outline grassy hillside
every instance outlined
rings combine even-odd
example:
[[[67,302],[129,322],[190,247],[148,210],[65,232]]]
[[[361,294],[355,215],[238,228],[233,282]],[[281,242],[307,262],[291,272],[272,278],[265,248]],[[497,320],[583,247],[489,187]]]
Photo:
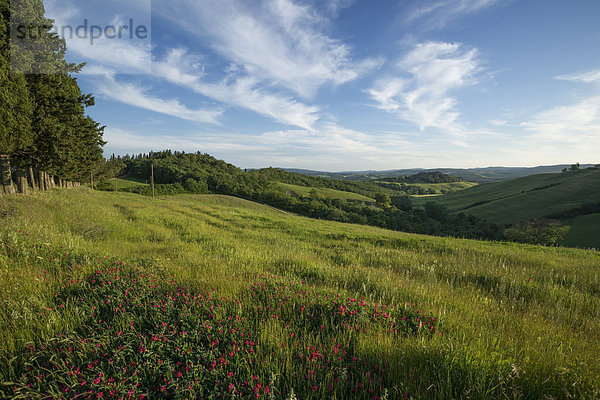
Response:
[[[411,184],[393,183],[401,189],[403,185],[409,187],[420,188],[424,191],[428,193],[428,195],[441,195],[441,194],[454,192],[470,188],[478,185],[477,183],[464,181],[462,182],[436,183],[421,183]],[[412,195],[416,197],[423,195]]]
[[[299,173],[310,176],[314,176],[355,181],[363,181],[378,180],[383,178],[409,176],[424,172],[433,172],[438,171],[455,176],[459,177],[465,180],[480,183],[487,183],[514,179],[534,175],[546,173],[557,173],[565,168],[569,168],[571,165],[564,164],[558,165],[531,167],[494,167],[458,169],[450,168],[422,169],[409,169],[378,171],[368,171],[328,172],[297,169],[286,169],[287,171]],[[592,167],[592,164],[585,164],[580,166],[583,168]]]
[[[142,186],[148,186],[147,180],[142,179],[134,177],[125,177],[121,178],[114,178],[105,180],[97,184],[97,187],[102,190],[113,190],[116,186],[118,190],[128,189]]]
[[[289,398],[292,391],[299,399],[448,398],[597,398],[600,394],[600,252],[421,236],[288,215],[255,203],[220,195],[183,195],[156,199],[124,193],[81,190],[56,190],[34,196],[0,198],[0,297],[4,305],[0,310],[0,389],[5,397],[39,398],[41,392],[67,397],[80,393],[86,396],[153,398],[230,398],[236,393],[259,398]]]
[[[309,187],[290,184],[278,182],[277,185],[285,191],[289,191],[298,195],[310,197],[310,192],[314,189],[319,196],[329,198],[344,200],[356,200],[368,203],[375,203],[375,200],[366,196],[356,193],[349,192],[343,191],[327,188],[323,188]]]
[[[485,184],[437,198],[436,202],[447,207],[452,213],[461,211],[478,216],[497,223],[510,223],[523,219],[528,219],[547,215],[577,208],[583,203],[600,201],[600,170],[586,170],[573,174],[541,174],[513,180]]]
[[[563,223],[571,228],[562,243],[562,245],[585,248],[593,248],[600,249],[600,214],[596,213],[597,214],[584,215],[564,220]]]

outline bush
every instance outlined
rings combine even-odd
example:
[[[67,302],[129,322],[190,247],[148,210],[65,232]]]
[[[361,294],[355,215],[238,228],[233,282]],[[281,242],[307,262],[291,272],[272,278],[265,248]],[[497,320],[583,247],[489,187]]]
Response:
[[[551,246],[556,245],[562,240],[569,230],[570,226],[564,226],[557,220],[536,219],[531,221],[521,221],[516,223],[509,228],[505,230],[504,234],[506,239],[515,242]]]

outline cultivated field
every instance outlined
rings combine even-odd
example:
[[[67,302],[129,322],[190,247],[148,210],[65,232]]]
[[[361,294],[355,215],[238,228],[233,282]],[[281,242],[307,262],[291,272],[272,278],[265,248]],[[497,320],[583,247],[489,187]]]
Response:
[[[600,397],[600,254],[596,251],[539,247],[422,236],[293,216],[254,203],[225,196],[185,195],[153,199],[126,193],[95,192],[82,188],[52,191],[28,197],[0,198],[0,300],[0,379],[3,398],[188,398],[341,399],[452,398],[499,399],[513,398],[548,399],[571,398],[591,399]]]
[[[327,188],[323,188],[302,186],[278,182],[277,184],[281,189],[292,192],[298,195],[309,197],[313,189],[319,196],[328,198],[344,200],[355,200],[370,203],[375,203],[375,200],[366,196],[356,193],[355,193]]]
[[[436,199],[436,203],[446,206],[450,212],[464,212],[499,224],[509,224],[521,220],[539,217],[576,208],[587,202],[600,202],[600,170],[585,170],[575,174],[541,174],[512,180],[485,184],[445,195]]]
[[[462,181],[462,182],[435,183],[416,183],[404,184],[404,185],[408,187],[422,188],[421,189],[431,192],[429,195],[440,195],[444,193],[449,193],[459,191],[473,187],[477,186],[477,183],[473,182]],[[396,183],[397,186],[401,187],[403,184],[401,183]],[[419,197],[423,196],[416,195],[413,197]]]

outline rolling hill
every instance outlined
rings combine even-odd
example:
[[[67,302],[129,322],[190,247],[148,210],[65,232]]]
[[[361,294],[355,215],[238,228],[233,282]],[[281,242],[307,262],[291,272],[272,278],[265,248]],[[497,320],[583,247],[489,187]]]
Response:
[[[462,178],[468,181],[480,183],[486,183],[514,179],[527,176],[545,173],[558,173],[565,168],[569,168],[571,165],[561,164],[557,165],[530,167],[494,167],[472,168],[447,168],[425,169],[402,169],[378,171],[373,170],[363,171],[330,172],[284,168],[287,171],[303,174],[309,176],[314,176],[356,181],[362,181],[377,180],[383,178],[415,175],[421,172],[433,172],[437,171]],[[586,164],[581,166],[581,168],[591,167],[594,165]]]
[[[377,228],[288,215],[251,201],[220,195],[182,195],[153,198],[121,192],[101,192],[84,189],[58,189],[26,197],[7,197],[0,200],[0,335],[0,397],[18,398],[99,396],[153,398],[230,397],[232,391],[262,399],[295,397],[308,400],[331,398],[503,399],[508,398],[596,398],[600,392],[600,338],[596,333],[600,318],[600,257],[597,251],[542,247],[405,234]]]
[[[549,217],[575,209],[587,203],[600,203],[600,170],[594,169],[586,170],[561,174],[540,174],[512,180],[485,184],[457,192],[438,197],[414,200],[418,203],[423,204],[428,201],[432,201],[447,208],[449,212],[457,213],[461,212],[473,215],[495,223],[507,225],[522,220]],[[595,234],[594,216],[582,216],[564,220],[573,226],[572,231],[565,240],[565,244],[573,245],[579,238],[583,240],[580,245],[600,247],[600,236]]]

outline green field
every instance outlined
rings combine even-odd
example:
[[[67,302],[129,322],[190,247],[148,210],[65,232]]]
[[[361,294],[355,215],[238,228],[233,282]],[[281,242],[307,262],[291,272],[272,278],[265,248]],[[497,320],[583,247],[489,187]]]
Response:
[[[315,190],[319,196],[328,198],[344,200],[353,200],[362,201],[368,203],[375,203],[375,200],[366,196],[360,194],[327,188],[308,187],[278,182],[277,185],[283,190],[292,192],[298,195],[309,197],[312,190]]]
[[[146,186],[150,184],[146,181],[146,180],[134,177],[124,177],[120,178],[116,178],[109,180],[110,182],[114,184],[115,179],[117,182],[117,187],[120,189],[125,189],[140,186]]]
[[[437,197],[416,198],[414,202],[418,205],[433,201],[446,207],[449,212],[464,212],[498,224],[511,224],[520,220],[529,220],[575,209],[586,203],[600,202],[600,170],[583,170],[578,173],[558,174],[541,174],[513,180],[483,184],[466,190]],[[593,218],[584,217],[567,220],[566,224],[572,226],[572,231],[563,243],[568,245],[600,248],[600,237],[597,233],[597,226],[589,221],[598,221]],[[581,242],[576,241],[581,238]]]
[[[593,248],[600,249],[600,214],[591,214],[589,215],[584,215],[562,221],[566,225],[571,226],[570,230],[567,234],[562,243],[563,245],[584,248]]]
[[[143,186],[147,186],[149,185],[146,180],[134,177],[123,177],[119,178],[113,178],[101,181],[95,186],[104,190],[114,190],[115,186],[118,190],[125,189],[129,189],[134,187]]]
[[[454,192],[470,188],[478,185],[477,183],[464,181],[462,182],[436,183],[426,183],[408,184],[396,183],[396,185],[400,187],[403,185],[410,187],[422,188],[423,189],[432,192],[434,192],[424,196],[429,196],[439,194]],[[424,195],[416,195],[412,197],[419,197]]]
[[[587,202],[600,202],[600,170],[586,170],[576,174],[541,174],[513,180],[484,184],[462,191],[452,193],[436,198],[436,203],[446,206],[450,212],[465,212],[496,223],[506,224],[525,219],[530,219],[576,208]]]
[[[265,399],[304,399],[417,399],[596,398],[600,397],[600,253],[596,251],[529,246],[414,235],[289,215],[248,201],[217,195],[184,195],[153,199],[128,193],[95,192],[82,188],[0,198],[0,296],[3,306],[0,310],[0,389],[4,398],[97,398],[102,391],[104,398],[233,398],[238,394]]]

